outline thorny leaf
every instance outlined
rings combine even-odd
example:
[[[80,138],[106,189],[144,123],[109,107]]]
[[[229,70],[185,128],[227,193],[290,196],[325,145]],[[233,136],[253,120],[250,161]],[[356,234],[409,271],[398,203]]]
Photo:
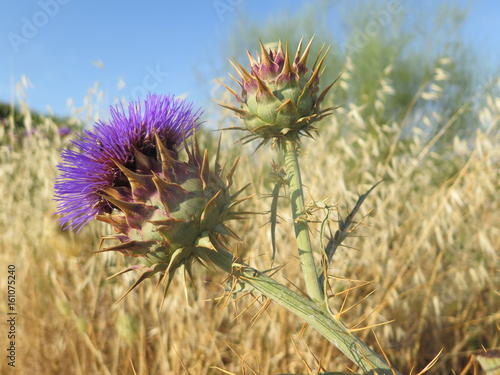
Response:
[[[272,199],[270,211],[271,237],[273,251],[272,256],[272,263],[274,263],[276,251],[276,228],[278,215],[277,213],[279,194],[280,187],[286,185],[286,174],[284,170],[280,165],[273,161],[272,165],[273,171],[270,175],[276,182],[271,195]]]
[[[271,236],[272,248],[273,249],[272,256],[272,263],[274,263],[276,251],[276,236],[277,214],[277,210],[279,194],[280,186],[280,182],[278,181],[275,186],[272,193],[272,201],[270,211]]]
[[[339,224],[339,229],[335,232],[334,236],[329,238],[329,242],[325,248],[325,250],[327,257],[327,266],[330,262],[337,249],[341,244],[348,236],[353,222],[354,217],[367,197],[383,180],[381,180],[373,186],[364,194],[360,196],[356,204],[352,210],[347,216],[345,220],[340,219]],[[320,276],[320,285],[324,285],[323,284],[325,277],[326,269]]]

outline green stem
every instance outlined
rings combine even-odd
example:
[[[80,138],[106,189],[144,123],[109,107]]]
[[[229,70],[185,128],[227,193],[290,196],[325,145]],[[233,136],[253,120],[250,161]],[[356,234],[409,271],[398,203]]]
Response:
[[[285,164],[286,172],[289,184],[291,205],[298,250],[302,269],[308,294],[311,299],[316,302],[322,302],[324,298],[322,289],[320,285],[316,268],[308,229],[307,220],[303,211],[304,207],[304,202],[301,178],[296,148],[294,143],[287,141],[285,145]]]
[[[220,246],[215,250],[205,249],[204,255],[213,263],[224,271],[232,275],[243,283],[247,283],[264,295],[285,308],[309,324],[325,337],[366,373],[374,374],[395,375],[400,374],[391,368],[388,364],[357,337],[349,331],[347,327],[330,313],[323,305],[314,302],[298,294],[257,270],[233,258],[232,254]]]

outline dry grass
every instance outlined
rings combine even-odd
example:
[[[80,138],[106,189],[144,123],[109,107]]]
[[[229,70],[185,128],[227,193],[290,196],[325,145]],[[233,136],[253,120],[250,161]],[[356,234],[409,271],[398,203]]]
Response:
[[[499,251],[500,247],[500,136],[499,132],[500,98],[481,93],[485,104],[477,110],[478,131],[473,139],[456,139],[436,152],[427,142],[425,129],[415,125],[439,121],[442,126],[452,127],[454,119],[441,119],[433,112],[417,118],[410,107],[406,116],[389,123],[380,123],[377,111],[384,111],[382,99],[371,114],[352,104],[322,123],[319,139],[304,142],[302,165],[303,181],[315,201],[331,196],[341,216],[372,184],[385,177],[385,182],[370,195],[361,211],[366,217],[334,257],[330,271],[331,305],[336,312],[343,306],[342,320],[350,327],[364,327],[395,320],[374,330],[393,365],[403,373],[421,369],[444,347],[443,355],[429,373],[460,372],[474,352],[500,345]],[[195,290],[186,302],[180,282],[172,285],[163,311],[158,311],[161,294],[154,289],[154,281],[145,283],[116,306],[115,301],[129,288],[133,274],[107,281],[127,260],[114,255],[94,254],[101,235],[110,230],[95,222],[78,234],[60,230],[53,215],[56,206],[52,200],[54,178],[61,147],[68,147],[68,139],[57,136],[57,127],[48,118],[34,135],[13,142],[5,126],[0,151],[0,192],[3,202],[0,214],[0,287],[6,291],[7,264],[16,264],[18,324],[16,374],[185,374],[223,374],[216,367],[235,374],[307,373],[307,365],[316,370],[315,357],[328,371],[344,371],[353,366],[329,343],[309,328],[298,338],[303,323],[273,303],[251,328],[252,318],[266,302],[261,297],[235,320],[235,316],[255,300],[247,295],[232,306],[221,308],[223,274],[197,267]],[[232,227],[245,240],[245,246],[235,243],[233,248],[261,269],[270,267],[271,243],[265,215]],[[277,227],[278,251],[276,263],[285,267],[274,277],[293,288],[303,287],[285,198],[280,203],[281,224]],[[252,182],[254,191],[261,196],[272,191],[264,182],[274,153],[251,155],[251,147],[227,146],[223,158],[229,163],[234,155],[242,154],[236,186]],[[271,200],[254,198],[246,205],[245,210],[267,211]],[[357,333],[378,350],[373,333],[368,329]],[[389,82],[381,82],[378,98],[391,94]],[[427,93],[422,91],[415,100],[440,100]],[[9,374],[5,358],[0,361],[0,372]],[[349,74],[345,74],[338,91],[349,85]],[[347,293],[342,292],[367,281],[371,282]],[[0,312],[6,317],[6,303],[1,303]],[[311,227],[317,243],[316,227]]]

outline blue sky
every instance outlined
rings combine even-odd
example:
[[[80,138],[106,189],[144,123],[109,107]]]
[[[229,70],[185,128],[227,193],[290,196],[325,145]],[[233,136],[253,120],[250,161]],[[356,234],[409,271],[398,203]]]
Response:
[[[21,80],[22,74],[26,75],[33,85],[26,90],[26,100],[31,108],[45,112],[48,105],[58,115],[68,115],[67,99],[72,98],[76,107],[81,106],[89,88],[98,80],[110,105],[115,97],[136,97],[150,90],[163,93],[187,94],[189,99],[201,106],[207,99],[206,87],[201,88],[194,72],[196,65],[203,65],[208,60],[216,60],[222,43],[236,22],[244,23],[255,18],[265,20],[284,9],[293,13],[299,11],[306,1],[300,0],[253,1],[247,0],[151,1],[140,2],[135,1],[57,0],[10,1],[3,2],[0,21],[0,101],[10,101],[15,95],[14,85]],[[479,50],[491,64],[499,64],[500,47],[494,36],[500,35],[500,2],[495,0],[479,0],[471,3],[470,13],[465,23],[464,38],[468,43],[477,42]],[[125,85],[118,90],[120,77]],[[103,68],[96,66],[97,61],[102,61]],[[333,17],[332,23],[339,21]]]

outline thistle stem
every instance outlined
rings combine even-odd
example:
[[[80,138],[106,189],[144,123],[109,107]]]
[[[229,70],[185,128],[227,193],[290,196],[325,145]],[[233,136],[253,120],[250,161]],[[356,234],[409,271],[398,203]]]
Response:
[[[294,143],[287,141],[285,144],[285,168],[289,184],[291,205],[295,232],[300,260],[305,282],[308,295],[314,301],[319,303],[324,301],[324,297],[323,292],[319,282],[318,276],[314,260],[307,222],[304,212],[304,198],[299,165],[296,147]]]
[[[268,298],[279,304],[314,328],[332,343],[360,368],[368,374],[399,375],[396,371],[356,336],[341,322],[327,310],[323,304],[316,303],[296,293],[270,277],[234,258],[232,254],[220,246],[216,246],[216,250],[205,249],[204,254],[211,262],[243,283],[247,283]]]

